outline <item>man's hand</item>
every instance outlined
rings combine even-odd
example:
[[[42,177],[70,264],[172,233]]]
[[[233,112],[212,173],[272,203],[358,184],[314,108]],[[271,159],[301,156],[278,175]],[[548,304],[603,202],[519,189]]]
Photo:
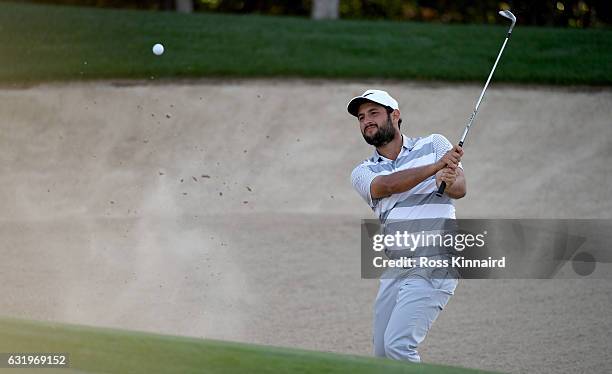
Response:
[[[446,167],[436,173],[436,183],[438,188],[443,180],[446,184],[445,194],[454,199],[460,199],[466,195],[466,186],[465,177],[462,168],[458,167],[458,168],[453,169]]]
[[[450,168],[451,167],[446,167],[437,172],[436,175],[436,183],[438,187],[440,186],[441,182],[445,182],[446,184],[446,188],[450,189],[455,182],[457,178],[458,175],[456,169]]]
[[[445,168],[456,169],[460,161],[463,154],[463,150],[459,145],[455,145],[452,149],[447,152],[436,164],[436,165],[440,171]]]

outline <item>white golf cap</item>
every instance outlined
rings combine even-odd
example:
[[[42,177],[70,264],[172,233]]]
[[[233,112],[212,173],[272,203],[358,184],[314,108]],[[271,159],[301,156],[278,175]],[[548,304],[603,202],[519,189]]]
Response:
[[[373,102],[392,109],[399,109],[398,102],[393,98],[385,91],[379,90],[367,90],[360,96],[354,97],[348,104],[347,109],[350,114],[356,117],[358,113],[358,109],[361,104],[365,102]]]

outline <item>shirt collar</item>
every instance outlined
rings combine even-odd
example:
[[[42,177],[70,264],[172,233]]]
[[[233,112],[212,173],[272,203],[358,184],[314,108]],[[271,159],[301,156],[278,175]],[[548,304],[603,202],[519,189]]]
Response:
[[[403,134],[401,134],[401,135],[403,139],[403,143],[402,148],[408,150],[406,151],[410,151],[413,149],[415,142],[416,144],[416,139],[410,138]],[[375,162],[381,162],[384,160],[390,160],[383,156],[379,154],[375,147],[374,152],[374,153],[372,157],[372,161]]]

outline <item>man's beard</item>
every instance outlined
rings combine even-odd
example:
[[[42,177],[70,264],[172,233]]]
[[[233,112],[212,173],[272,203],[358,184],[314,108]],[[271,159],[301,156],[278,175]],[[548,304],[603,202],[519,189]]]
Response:
[[[390,115],[389,114],[387,124],[383,126],[378,126],[378,130],[376,132],[373,136],[367,136],[364,131],[362,134],[365,141],[369,144],[377,148],[385,145],[392,141],[396,137],[396,132],[393,127]]]

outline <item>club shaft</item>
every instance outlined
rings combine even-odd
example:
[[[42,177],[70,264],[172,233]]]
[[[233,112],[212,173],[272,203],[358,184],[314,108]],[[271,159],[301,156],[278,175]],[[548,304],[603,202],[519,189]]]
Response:
[[[460,141],[462,146],[465,141],[467,136],[470,128],[472,124],[475,119],[480,105],[490,82],[495,71],[497,65],[499,61],[507,43],[509,39],[509,34],[506,38],[502,46],[487,80],[483,89],[479,97],[474,110],[469,119]]]
[[[459,142],[459,146],[463,147],[465,141],[469,132],[471,126],[477,114],[478,110],[495,70],[507,43],[511,35],[512,27],[514,26],[514,22],[512,26],[508,33],[500,50],[490,73],[483,89],[476,104],[475,108],[470,117]],[[440,185],[438,190],[436,194],[439,198],[444,192],[447,184],[443,181]]]
[[[505,40],[497,57],[493,67],[490,73],[483,89],[481,93],[477,103],[475,107],[475,112],[477,112],[483,98],[486,90],[490,82],[495,70],[507,43],[509,39],[508,35]]]

